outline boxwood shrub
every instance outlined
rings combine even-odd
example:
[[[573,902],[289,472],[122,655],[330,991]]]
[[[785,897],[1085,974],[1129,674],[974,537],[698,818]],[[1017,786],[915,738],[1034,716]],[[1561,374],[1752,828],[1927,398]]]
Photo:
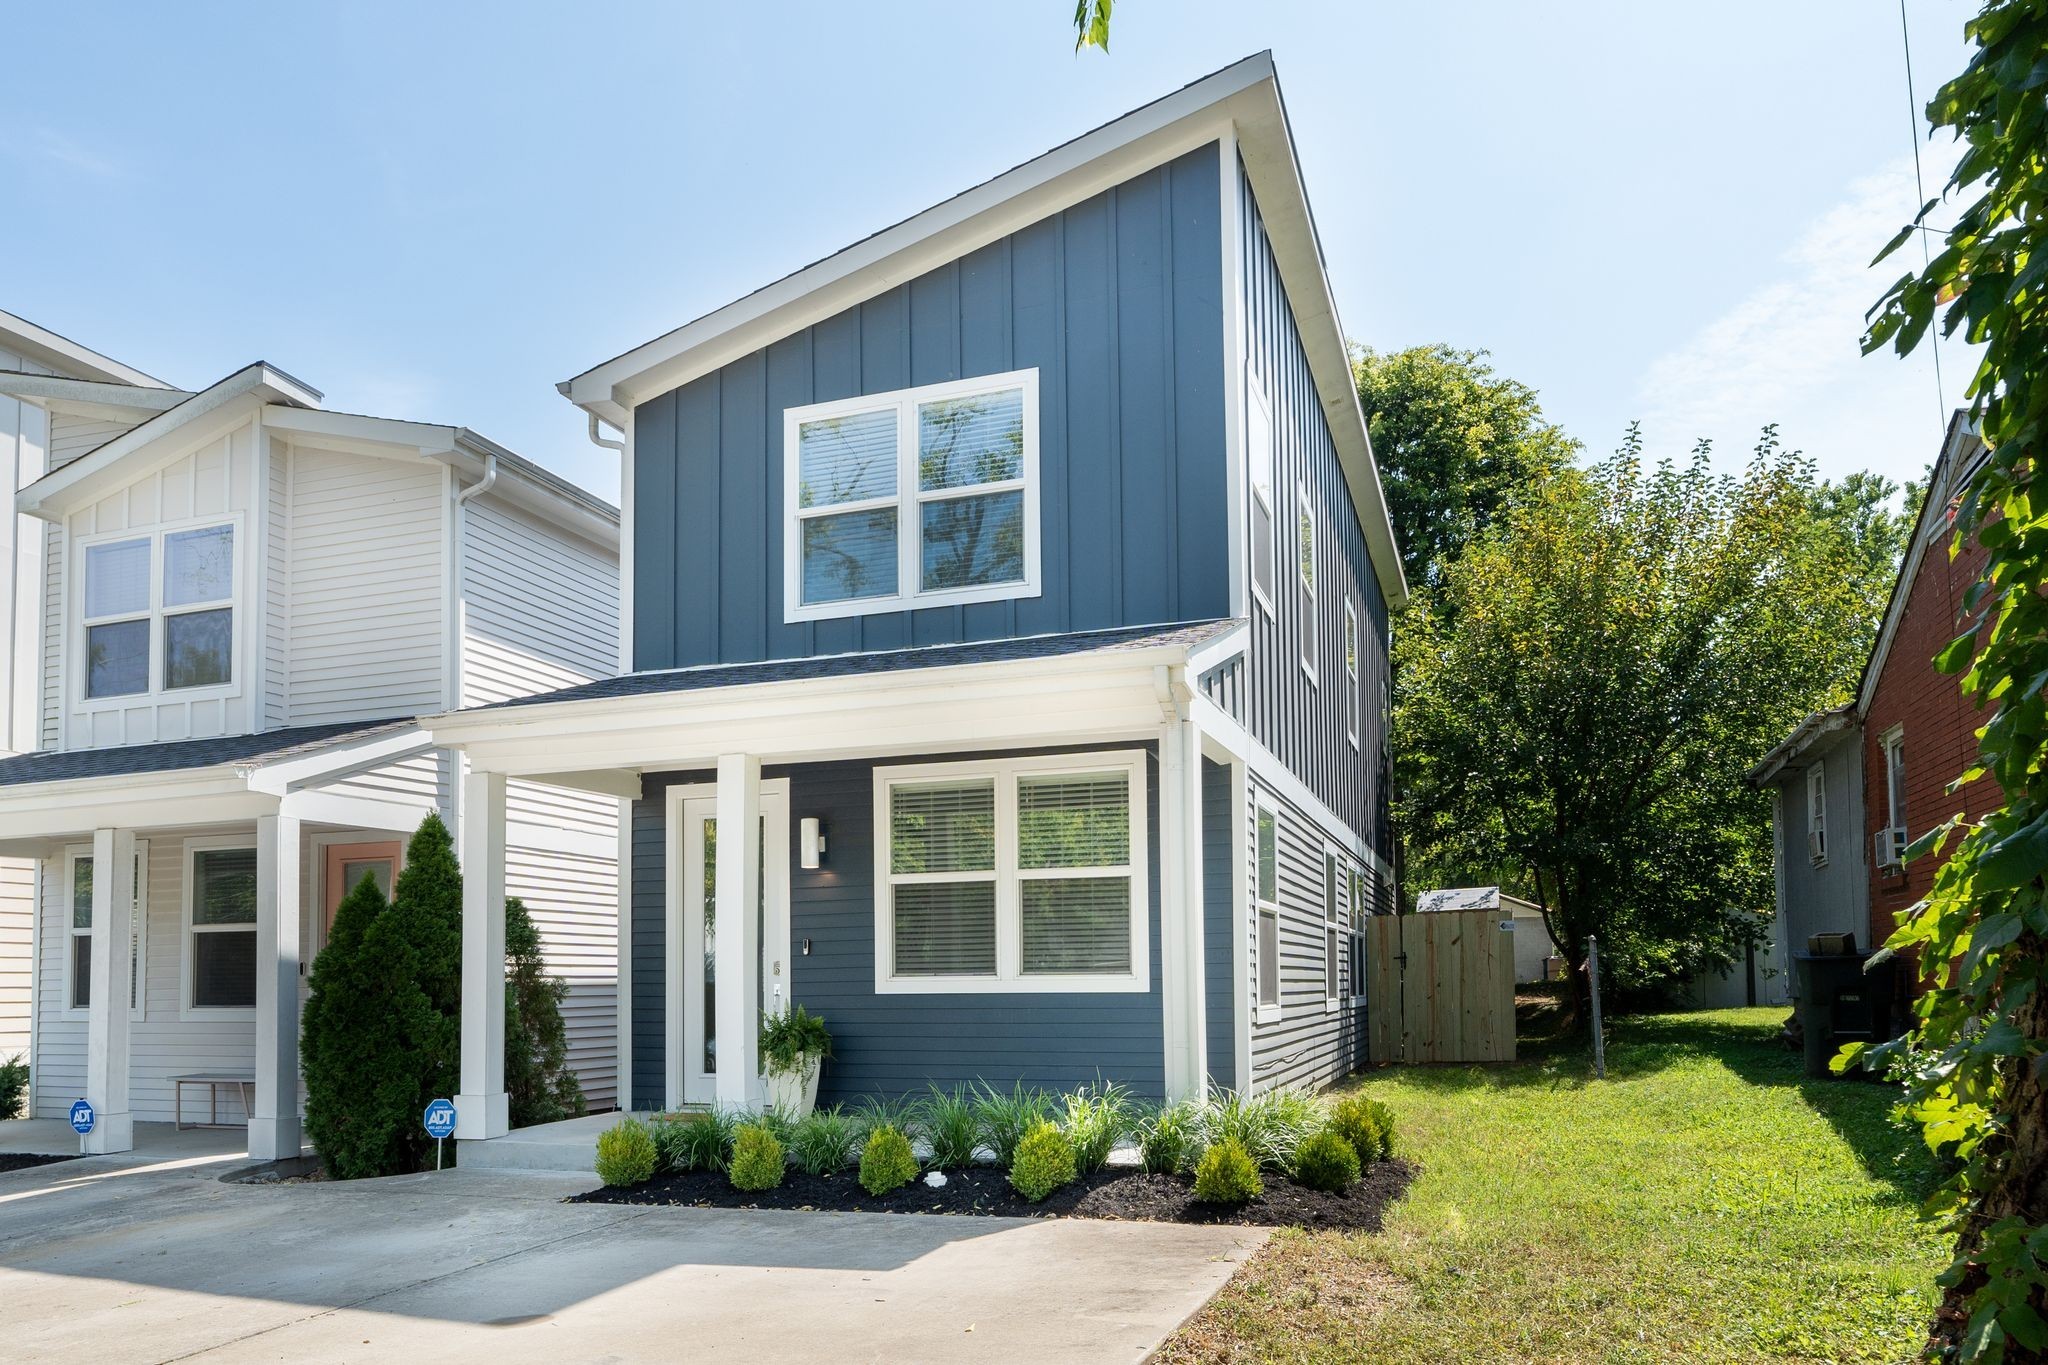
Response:
[[[1077,1158],[1074,1144],[1059,1126],[1049,1121],[1041,1121],[1030,1129],[1019,1143],[1009,1177],[1011,1185],[1027,1200],[1038,1203],[1055,1190],[1073,1181],[1077,1174]]]
[[[1262,1194],[1263,1188],[1257,1163],[1237,1138],[1224,1138],[1210,1147],[1196,1166],[1195,1195],[1199,1202],[1228,1206],[1241,1205]]]
[[[658,1158],[654,1136],[645,1123],[628,1116],[599,1135],[596,1149],[595,1172],[608,1187],[628,1187],[646,1182],[654,1173]]]
[[[863,1148],[859,1170],[860,1184],[870,1195],[880,1196],[901,1187],[917,1176],[919,1168],[908,1137],[894,1125],[884,1124],[871,1130]]]
[[[734,1188],[743,1191],[762,1191],[778,1187],[783,1181],[785,1169],[784,1151],[781,1142],[766,1125],[750,1123],[740,1125],[736,1130],[732,1153],[728,1166],[728,1177]]]

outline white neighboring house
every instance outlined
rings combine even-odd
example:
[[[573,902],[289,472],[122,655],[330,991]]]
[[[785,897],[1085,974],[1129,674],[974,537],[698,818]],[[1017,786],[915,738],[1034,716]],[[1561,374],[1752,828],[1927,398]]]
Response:
[[[1417,900],[1417,913],[1473,909],[1506,910],[1512,917],[1515,948],[1515,980],[1519,985],[1547,980],[1558,951],[1545,925],[1540,907],[1524,899],[1504,893],[1499,887],[1442,888],[1422,893]]]
[[[0,760],[0,855],[35,860],[33,1115],[57,1118],[82,1096],[99,1112],[92,1150],[130,1147],[135,1120],[172,1120],[181,1076],[253,1077],[249,1114],[234,1083],[219,1087],[222,1117],[249,1121],[252,1156],[299,1151],[298,1021],[307,972],[345,885],[396,876],[405,838],[434,810],[462,837],[461,769],[411,722],[420,713],[481,704],[610,675],[618,657],[617,510],[466,428],[322,411],[320,393],[260,362],[195,392],[14,369],[0,375],[0,395],[48,432],[48,469],[17,493],[16,509],[43,528],[33,752]],[[513,782],[504,791],[504,888],[531,908],[553,970],[567,979],[571,1059],[593,1108],[609,1108],[616,1090],[617,801]],[[211,1086],[185,1087],[186,1117],[208,1116]]]

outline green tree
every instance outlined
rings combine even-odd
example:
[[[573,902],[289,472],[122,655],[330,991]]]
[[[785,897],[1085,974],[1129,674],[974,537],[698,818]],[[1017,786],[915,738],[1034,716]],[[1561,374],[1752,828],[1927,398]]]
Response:
[[[567,1032],[560,1008],[569,988],[561,978],[547,974],[540,935],[523,903],[515,896],[506,905],[507,978],[505,1068],[510,1126],[517,1128],[573,1117],[584,1113],[584,1098],[567,1058]]]
[[[1989,0],[1964,28],[1976,48],[1964,72],[1943,86],[1925,111],[1933,128],[1953,130],[1963,148],[1944,197],[1928,203],[1880,254],[1880,260],[1926,232],[1942,239],[1925,268],[1894,283],[1874,310],[1864,349],[1913,350],[1934,323],[1985,348],[1967,392],[1990,456],[1969,484],[1956,514],[1954,546],[1974,537],[1987,553],[1982,577],[1967,591],[1959,633],[1935,660],[1988,715],[1977,766],[1954,777],[1993,776],[2004,795],[2004,807],[1974,823],[1957,816],[1909,847],[1908,857],[1927,856],[1961,834],[1932,888],[1886,945],[1915,955],[1921,977],[1910,1037],[1880,1052],[1906,1082],[1905,1112],[1921,1123],[1929,1146],[1956,1159],[1956,1173],[1929,1207],[1952,1221],[1958,1240],[1929,1346],[1969,1361],[2048,1360],[2048,946],[2048,505],[2036,507],[2036,481],[2048,428],[2048,71],[2048,0]]]
[[[1076,0],[1073,24],[1076,32],[1075,51],[1092,46],[1106,53],[1108,49],[1113,0]]]
[[[1925,480],[1900,485],[1872,471],[1854,471],[1837,481],[1826,481],[1817,486],[1813,500],[1815,516],[1834,525],[1849,545],[1851,563],[1859,586],[1869,604],[1868,625],[1873,637],[1914,528],[1926,490]],[[1867,656],[1869,642],[1856,652]]]
[[[1493,371],[1485,353],[1436,343],[1384,354],[1362,347],[1354,353],[1354,376],[1409,583],[1419,590],[1433,583],[1463,544],[1579,455],[1580,444],[1544,418],[1535,390]]]
[[[310,993],[301,1018],[301,1065],[306,1087],[306,1132],[329,1172],[345,1179],[384,1175],[408,1169],[400,1135],[413,1080],[403,1067],[389,1064],[403,1050],[399,1020],[388,1007],[393,984],[385,964],[365,950],[369,930],[387,912],[388,902],[367,874],[342,900],[310,975]]]
[[[1395,636],[1401,688],[1395,725],[1406,753],[1400,813],[1418,885],[1518,869],[1544,909],[1549,930],[1574,970],[1582,965],[1587,935],[1600,935],[1603,966],[1624,986],[1652,988],[1725,963],[1762,932],[1771,898],[1767,804],[1742,784],[1742,772],[1810,708],[1840,693],[1864,627],[1845,537],[1815,514],[1811,466],[1766,435],[1741,478],[1714,476],[1704,442],[1688,464],[1645,466],[1636,429],[1613,460],[1550,477],[1445,566],[1439,588],[1419,598]]]

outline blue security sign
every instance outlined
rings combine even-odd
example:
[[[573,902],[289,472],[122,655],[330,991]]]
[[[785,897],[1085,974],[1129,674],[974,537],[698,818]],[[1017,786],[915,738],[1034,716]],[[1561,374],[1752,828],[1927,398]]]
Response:
[[[94,1128],[96,1120],[95,1111],[88,1101],[81,1099],[74,1103],[69,1112],[69,1120],[76,1133],[82,1136],[89,1134]]]
[[[449,1099],[435,1099],[425,1108],[424,1123],[428,1135],[438,1141],[453,1135],[457,1119],[455,1106]]]

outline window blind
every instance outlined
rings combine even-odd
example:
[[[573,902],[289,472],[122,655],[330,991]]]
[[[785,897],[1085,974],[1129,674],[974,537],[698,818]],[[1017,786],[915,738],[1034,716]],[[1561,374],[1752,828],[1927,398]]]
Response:
[[[994,870],[994,782],[985,780],[976,782],[905,785],[894,786],[891,793],[891,871],[900,874]]]
[[[1129,780],[1126,775],[1113,773],[1020,778],[1018,788],[1019,866],[1025,869],[1123,867],[1130,862],[1130,819]]]
[[[948,883],[920,883],[897,886],[894,891],[894,972],[903,976],[993,975],[996,969],[995,926],[995,885],[993,881]]]
[[[1128,876],[1024,880],[1022,884],[1022,969],[1025,974],[1086,973],[1128,973],[1131,969],[1130,880]]]

